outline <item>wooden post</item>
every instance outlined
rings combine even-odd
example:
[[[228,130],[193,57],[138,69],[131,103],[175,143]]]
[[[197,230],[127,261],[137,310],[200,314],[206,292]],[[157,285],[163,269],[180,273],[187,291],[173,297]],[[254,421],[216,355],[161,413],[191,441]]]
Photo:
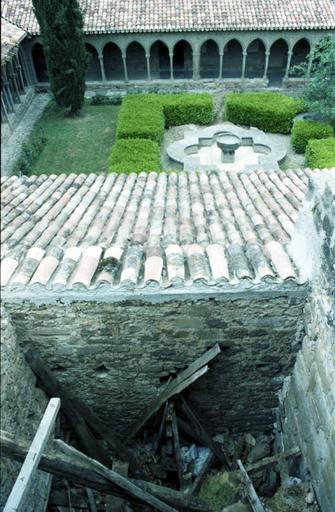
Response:
[[[19,474],[6,503],[4,510],[4,512],[19,512],[25,503],[25,499],[31,485],[33,477],[38,467],[42,455],[51,433],[60,407],[60,398],[52,398],[49,402],[48,406],[44,414],[26,457]]]
[[[256,492],[251,480],[250,479],[241,461],[238,458],[237,463],[242,474],[246,495],[251,506],[254,512],[266,512]]]

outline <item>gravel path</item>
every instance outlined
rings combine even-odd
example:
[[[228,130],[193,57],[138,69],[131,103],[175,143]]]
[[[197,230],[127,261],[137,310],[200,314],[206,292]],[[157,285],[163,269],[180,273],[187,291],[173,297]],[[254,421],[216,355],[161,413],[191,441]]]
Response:
[[[37,94],[32,101],[22,119],[7,141],[3,144],[1,144],[1,175],[9,175],[12,171],[14,165],[21,153],[22,144],[26,141],[30,134],[36,121],[40,118],[46,106],[49,102],[51,98],[49,94]]]

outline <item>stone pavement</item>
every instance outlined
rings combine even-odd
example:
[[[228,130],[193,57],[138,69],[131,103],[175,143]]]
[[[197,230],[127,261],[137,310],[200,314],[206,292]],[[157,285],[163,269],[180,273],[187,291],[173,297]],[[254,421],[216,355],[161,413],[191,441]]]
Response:
[[[10,136],[8,140],[1,144],[1,175],[10,175],[15,163],[20,156],[22,145],[28,138],[36,122],[41,116],[46,106],[49,102],[51,98],[49,94],[37,94],[34,98],[23,117],[21,121]]]

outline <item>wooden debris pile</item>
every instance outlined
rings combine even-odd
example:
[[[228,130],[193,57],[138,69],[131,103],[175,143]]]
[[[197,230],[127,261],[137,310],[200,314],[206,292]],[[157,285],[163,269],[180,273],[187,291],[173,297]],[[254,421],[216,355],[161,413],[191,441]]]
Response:
[[[120,440],[87,406],[69,396],[67,392],[57,381],[48,367],[30,347],[26,350],[25,355],[41,386],[47,394],[61,398],[61,410],[77,440],[76,447],[61,439],[55,439],[43,453],[38,468],[55,476],[48,509],[60,512],[79,510],[125,512],[158,510],[164,512],[204,512],[213,510],[211,504],[202,499],[200,490],[211,471],[238,474],[239,490],[238,497],[247,501],[254,512],[266,512],[264,505],[255,489],[260,489],[263,494],[273,495],[278,486],[278,472],[283,480],[288,477],[287,460],[300,455],[298,447],[285,453],[279,427],[277,438],[265,436],[259,441],[249,434],[234,438],[226,433],[211,437],[184,393],[191,384],[209,371],[209,364],[220,352],[220,347],[215,345],[175,377],[168,380],[161,391],[144,409],[142,413],[133,424],[125,441]],[[12,439],[8,433],[1,433],[2,455],[20,461],[24,460],[29,448],[26,442]]]

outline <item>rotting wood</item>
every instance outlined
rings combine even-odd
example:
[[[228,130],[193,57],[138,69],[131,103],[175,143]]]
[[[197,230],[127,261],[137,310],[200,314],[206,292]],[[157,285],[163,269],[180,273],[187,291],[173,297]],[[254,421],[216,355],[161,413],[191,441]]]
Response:
[[[54,507],[59,506],[68,507],[68,498],[67,494],[65,490],[52,490],[49,497],[48,505]],[[88,507],[87,501],[87,497],[82,494],[77,494],[73,495],[72,493],[71,504],[72,508],[78,510],[83,510],[87,511]],[[105,512],[105,507],[102,503],[101,505],[97,504],[97,512]]]
[[[219,447],[212,439],[194,413],[183,397],[181,397],[182,401],[182,406],[185,413],[193,425],[197,432],[200,436],[204,445],[208,447],[211,450],[224,466],[226,469],[230,469],[230,464],[228,459],[224,452]]]
[[[242,475],[246,496],[254,512],[266,512],[256,492],[251,480],[248,475],[240,459],[238,458],[237,463]]]
[[[166,418],[168,406],[168,402],[166,402],[162,419],[160,426],[159,432],[155,443],[154,451],[157,452],[159,448],[160,444],[164,431]]]
[[[91,512],[97,512],[97,508],[93,492],[90,488],[85,488],[86,492]]]
[[[170,410],[172,426],[173,441],[174,447],[174,452],[175,458],[177,465],[178,476],[181,490],[185,484],[183,476],[181,456],[179,436],[176,414],[174,404],[170,402]]]
[[[194,428],[191,427],[188,423],[178,416],[177,419],[178,426],[181,430],[192,438],[198,443],[203,446],[203,440],[201,436],[196,432]]]
[[[203,465],[199,474],[189,488],[187,492],[194,495],[197,494],[207,474],[210,470],[212,466],[215,459],[215,455],[211,452],[210,451]]]
[[[21,510],[25,502],[25,499],[28,493],[34,476],[36,472],[43,452],[47,444],[55,422],[60,406],[60,398],[51,398],[45,411],[27,454],[4,508],[4,512],[16,512]]]
[[[156,398],[151,401],[145,408],[137,420],[136,420],[131,428],[126,440],[126,445],[131,440],[151,416],[160,409],[161,406],[169,399],[182,391],[207,372],[209,368],[207,364],[221,352],[219,345],[217,344],[209,350],[176,376],[159,394]]]
[[[99,460],[108,467],[112,467],[112,461],[101,447],[91,432],[90,428],[102,437],[118,455],[122,459],[128,462],[133,471],[139,475],[144,476],[139,465],[128,449],[117,437],[94,413],[78,399],[74,401],[68,394],[61,384],[56,380],[53,374],[46,364],[31,347],[27,347],[24,351],[25,357],[28,363],[40,381],[47,394],[60,396],[62,400],[62,409],[72,427],[79,437],[85,449],[89,455]]]
[[[299,456],[301,453],[300,448],[296,446],[286,452],[282,453],[272,456],[266,457],[256,463],[247,465],[245,468],[248,474],[257,472],[279,464],[282,459],[286,460],[295,457]]]
[[[130,499],[130,495],[117,486],[103,475],[97,467],[91,463],[91,458],[67,445],[62,440],[54,440],[52,444],[53,451],[48,450],[42,455],[39,466],[39,469],[60,477],[65,478],[84,487],[89,487],[98,491],[127,499]],[[178,491],[141,480],[128,479],[137,486],[169,504],[178,510],[185,512],[208,512],[209,508],[198,499],[184,494]],[[7,433],[1,431],[1,436],[2,456],[18,461],[23,461],[29,447],[27,442],[15,440],[14,442]],[[70,448],[65,456],[64,451],[60,451],[65,449]],[[139,501],[135,496],[133,501]]]

